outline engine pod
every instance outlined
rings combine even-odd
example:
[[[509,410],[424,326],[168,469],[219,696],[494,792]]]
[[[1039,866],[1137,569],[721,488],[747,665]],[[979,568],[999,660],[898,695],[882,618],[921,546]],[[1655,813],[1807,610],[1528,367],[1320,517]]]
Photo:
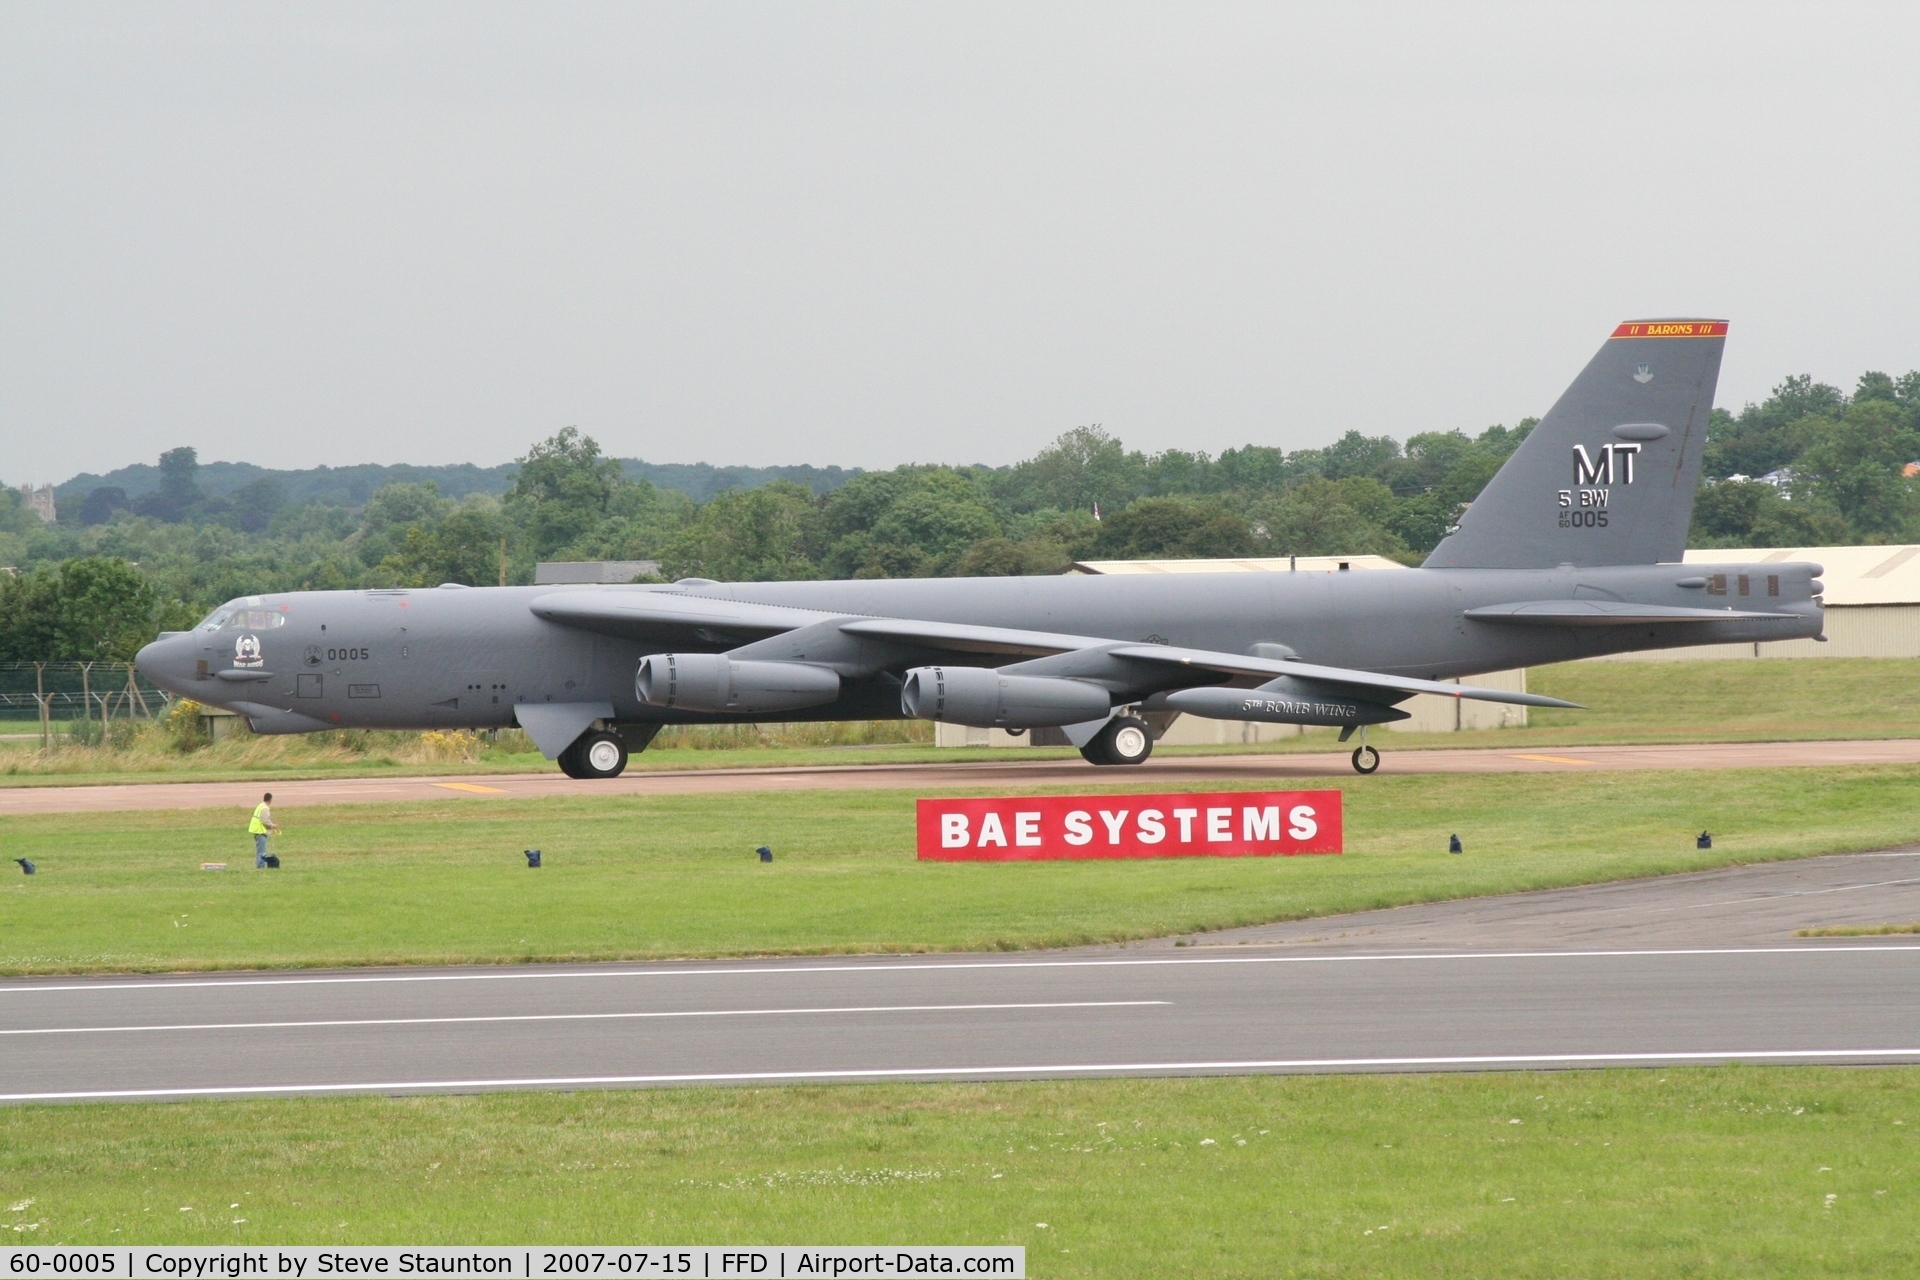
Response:
[[[1086,682],[1059,678],[1003,675],[993,669],[972,667],[921,667],[907,671],[902,688],[902,712],[909,717],[981,727],[1018,728],[1060,726],[1106,719],[1111,711],[1111,699],[1104,689]]]
[[[635,675],[635,695],[641,702],[657,707],[711,713],[760,713],[786,711],[835,701],[840,693],[840,678],[833,670],[808,664],[789,662],[738,661],[719,654],[656,654],[642,659]]]

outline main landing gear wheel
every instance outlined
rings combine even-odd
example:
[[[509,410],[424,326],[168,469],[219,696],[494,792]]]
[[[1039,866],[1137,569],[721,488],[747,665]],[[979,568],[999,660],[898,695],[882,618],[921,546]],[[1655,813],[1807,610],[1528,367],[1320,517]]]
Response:
[[[628,751],[624,741],[618,734],[606,731],[589,731],[559,755],[557,762],[568,777],[580,779],[602,779],[616,777],[624,770],[628,761]]]
[[[1113,718],[1090,742],[1080,749],[1084,759],[1095,765],[1136,765],[1145,762],[1152,753],[1153,739],[1150,727],[1143,721],[1131,715]]]
[[[1369,775],[1377,771],[1381,761],[1380,753],[1373,747],[1364,745],[1355,749],[1351,756],[1352,766],[1358,774]]]

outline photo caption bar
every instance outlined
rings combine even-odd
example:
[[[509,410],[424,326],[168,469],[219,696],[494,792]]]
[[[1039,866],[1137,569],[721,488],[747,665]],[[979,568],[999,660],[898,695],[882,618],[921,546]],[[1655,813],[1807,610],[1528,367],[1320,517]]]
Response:
[[[449,1276],[533,1280],[561,1277],[747,1277],[782,1280],[787,1277],[986,1276],[1025,1280],[1024,1246],[475,1246],[259,1246],[237,1247],[119,1245],[110,1247],[0,1247],[0,1278],[111,1277],[120,1280],[311,1280],[315,1277]]]

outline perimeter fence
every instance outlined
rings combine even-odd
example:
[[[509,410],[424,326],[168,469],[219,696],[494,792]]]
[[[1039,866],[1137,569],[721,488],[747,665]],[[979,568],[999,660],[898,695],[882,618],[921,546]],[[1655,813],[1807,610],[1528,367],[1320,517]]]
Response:
[[[121,662],[64,660],[36,662],[0,662],[0,722],[34,722],[45,746],[50,743],[55,719],[107,722],[117,719],[151,719],[168,714],[173,696],[141,679],[132,664]]]

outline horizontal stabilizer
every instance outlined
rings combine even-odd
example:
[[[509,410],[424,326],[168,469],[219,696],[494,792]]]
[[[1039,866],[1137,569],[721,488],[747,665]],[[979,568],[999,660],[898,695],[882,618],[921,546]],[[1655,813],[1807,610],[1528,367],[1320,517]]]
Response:
[[[1698,623],[1797,620],[1802,616],[1794,613],[1758,612],[1637,604],[1624,602],[1576,599],[1510,603],[1467,610],[1463,616],[1472,621],[1516,625],[1571,627],[1597,627],[1669,623]]]

